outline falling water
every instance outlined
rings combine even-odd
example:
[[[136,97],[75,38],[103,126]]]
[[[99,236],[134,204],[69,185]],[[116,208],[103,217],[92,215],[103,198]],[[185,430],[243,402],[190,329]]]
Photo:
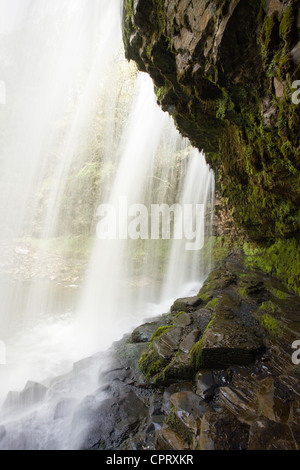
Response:
[[[3,379],[0,397],[7,392],[7,388],[24,386],[29,377],[38,380],[49,374],[61,372],[84,354],[80,349],[78,340],[74,335],[70,312],[74,307],[77,289],[55,284],[56,272],[50,274],[45,283],[41,271],[41,263],[47,275],[49,255],[39,248],[57,232],[63,196],[69,174],[74,166],[80,166],[80,161],[89,150],[89,130],[95,120],[95,114],[100,112],[95,103],[109,79],[113,103],[118,75],[113,73],[112,63],[120,53],[120,2],[70,0],[49,2],[42,0],[30,2],[1,0],[2,21],[1,49],[3,68],[3,78],[7,85],[6,105],[1,107],[1,132],[2,136],[0,184],[1,192],[0,218],[1,222],[1,312],[0,316],[1,338],[6,344],[7,363],[12,365],[12,372]],[[46,191],[46,204],[41,207],[42,197]],[[18,268],[11,267],[11,259],[15,259]]]
[[[127,210],[141,204],[150,215],[152,205],[202,206],[203,212],[198,221],[194,212],[190,218],[201,247],[211,234],[211,221],[214,193],[214,177],[203,156],[181,137],[169,116],[161,111],[156,102],[151,80],[125,61],[121,43],[121,0],[54,0],[50,3],[46,0],[0,0],[0,55],[3,66],[0,71],[7,86],[6,106],[0,107],[1,140],[0,167],[0,210],[1,230],[0,283],[1,306],[0,319],[0,340],[5,341],[7,365],[0,367],[0,399],[2,403],[10,390],[22,391],[27,381],[41,382],[48,387],[47,399],[38,405],[34,416],[16,405],[21,396],[10,392],[1,419],[7,431],[7,437],[0,444],[2,448],[69,448],[67,437],[76,403],[98,386],[97,375],[101,361],[99,357],[71,380],[49,379],[71,370],[74,362],[107,349],[111,344],[145,320],[167,311],[175,297],[196,294],[209,270],[208,257],[204,250],[188,250],[187,245],[191,240],[174,236],[151,238],[150,228],[147,236],[131,240],[127,230],[132,218]],[[82,280],[62,282],[56,274],[41,280],[39,272],[53,262],[48,250],[62,232],[69,236],[72,232],[72,220],[77,214],[82,196],[78,188],[68,189],[75,171],[81,177],[99,167],[98,155],[101,147],[100,172],[91,210],[91,235],[93,247]],[[115,208],[117,217],[117,236],[104,240],[99,238],[97,227],[103,205]],[[70,394],[74,401],[60,428],[53,420],[53,413],[60,401]],[[65,207],[66,196],[70,191],[74,205]],[[33,389],[29,384],[22,394],[23,401]],[[95,157],[87,167],[86,157],[95,151]],[[61,257],[55,256],[56,263],[61,262]],[[38,389],[43,396],[43,388]]]
[[[81,300],[80,309],[81,331],[85,331],[85,335],[91,346],[91,338],[95,334],[95,349],[106,348],[114,340],[119,339],[123,332],[137,325],[146,318],[162,312],[162,308],[167,308],[166,301],[181,293],[186,294],[193,287],[191,283],[197,282],[195,294],[205,273],[201,269],[199,253],[192,252],[188,253],[185,248],[187,241],[183,239],[179,241],[162,240],[157,243],[151,239],[150,226],[144,239],[137,246],[137,241],[128,239],[128,218],[126,214],[129,208],[138,203],[146,206],[150,215],[151,204],[175,203],[207,205],[212,203],[213,176],[205,162],[203,155],[190,147],[188,142],[181,138],[168,115],[162,112],[155,102],[153,84],[148,76],[141,74],[136,83],[136,93],[127,125],[124,130],[119,151],[121,156],[113,183],[106,202],[118,210],[117,239],[97,241],[91,257],[90,269]],[[176,153],[184,161],[179,161],[180,169],[186,176],[178,181],[178,188],[171,188],[177,178],[170,170],[167,175],[164,167],[164,174],[159,173],[159,154],[161,150],[166,161],[171,161]],[[204,216],[198,228],[199,234],[203,245],[205,232]],[[167,253],[168,263],[164,263],[161,256],[164,249]]]

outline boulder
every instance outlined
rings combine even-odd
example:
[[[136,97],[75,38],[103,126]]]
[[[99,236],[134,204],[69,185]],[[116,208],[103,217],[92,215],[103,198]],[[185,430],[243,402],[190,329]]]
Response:
[[[227,412],[212,412],[214,411],[204,414],[201,424],[201,430],[199,438],[199,444],[200,450],[245,450],[248,448],[249,428],[247,425],[240,423],[237,419]]]

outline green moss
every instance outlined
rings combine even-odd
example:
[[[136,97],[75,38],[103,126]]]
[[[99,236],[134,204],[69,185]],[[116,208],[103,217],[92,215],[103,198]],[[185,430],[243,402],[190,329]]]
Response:
[[[186,307],[187,307],[185,303],[181,301],[177,300],[179,301],[175,301],[171,308],[171,312],[181,311],[185,311]]]
[[[153,376],[159,373],[163,364],[162,360],[160,359],[156,360],[158,361],[153,362],[149,368],[148,367],[147,374],[149,376]]]
[[[146,377],[152,377],[162,371],[166,365],[166,361],[162,357],[158,355],[153,346],[154,342],[158,341],[161,337],[174,327],[173,325],[169,326],[164,326],[160,327],[156,330],[152,336],[150,341],[148,350],[143,353],[140,358],[138,364],[139,369],[143,372]]]
[[[199,292],[200,295],[209,294],[214,290],[216,289],[218,283],[219,275],[218,271],[216,271],[209,274],[209,275],[203,284],[203,285]]]
[[[279,35],[279,29],[278,14],[279,13],[275,12],[270,16],[266,16],[264,21],[261,35],[261,39],[263,50],[263,51],[266,55],[270,49],[273,50]]]
[[[212,296],[207,293],[203,294],[201,294],[199,292],[198,297],[200,298],[203,303],[207,304],[209,300],[211,297]]]
[[[202,352],[203,342],[203,338],[202,336],[201,340],[196,343],[195,344],[192,348],[190,352],[190,365],[192,369],[193,369],[195,373],[202,367]]]
[[[150,345],[153,345],[153,342],[159,340],[163,334],[167,333],[170,329],[174,328],[174,326],[161,326],[163,327],[159,327],[152,336],[150,341]]]
[[[133,12],[133,0],[124,0],[123,9],[123,34],[124,44],[126,45],[129,41],[131,35],[136,29],[136,28],[132,20]]]
[[[164,99],[170,90],[171,88],[170,84],[167,82],[161,87],[154,87],[157,98],[158,104],[162,105]]]
[[[143,372],[146,377],[152,377],[159,373],[163,368],[165,364],[164,363],[163,359],[158,355],[154,349],[150,348],[150,349],[142,354],[139,361],[138,365],[139,369]]]
[[[212,319],[207,326],[200,340],[194,344],[190,351],[189,358],[189,364],[192,369],[195,373],[199,371],[203,365],[202,351],[205,335],[208,330],[212,325],[213,324],[215,319],[215,315],[214,314]]]
[[[280,315],[280,308],[275,304],[271,301],[266,301],[261,304],[255,315],[261,324],[272,336],[276,336],[281,337],[285,328],[283,323],[279,320],[273,317],[276,315]]]
[[[248,296],[247,292],[247,288],[245,287],[239,287],[238,290],[239,295],[244,298],[247,298]]]
[[[277,298],[281,300],[285,300],[288,296],[288,294],[287,293],[282,291],[278,289],[272,288],[271,290],[272,294],[274,294]]]
[[[175,317],[176,318],[180,317],[181,315],[187,313],[185,311],[181,311],[177,313]]]
[[[177,359],[180,353],[180,351],[178,351],[175,357],[164,369],[162,373],[162,383],[167,383],[170,381],[177,381],[188,380],[193,378],[193,373],[190,367],[187,365],[180,363]]]
[[[282,39],[286,42],[289,42],[293,33],[293,27],[297,19],[297,14],[296,10],[293,5],[289,5],[285,10],[280,19],[279,34],[281,38]]]
[[[175,409],[172,405],[171,408],[167,418],[166,423],[170,428],[186,441],[190,444],[192,443],[193,439],[193,438],[192,434],[176,415]]]
[[[234,104],[231,100],[230,97],[227,92],[223,90],[223,96],[218,102],[218,106],[216,112],[216,117],[219,119],[224,119],[226,116],[226,114],[234,110]]]
[[[267,9],[266,6],[266,2],[265,0],[261,0],[260,3],[258,12],[257,17],[257,24],[261,24],[263,21],[266,14]]]
[[[259,308],[259,312],[268,312],[273,314],[279,311],[279,310],[278,306],[271,301],[265,301],[267,302],[263,302]]]
[[[243,247],[246,258],[246,264],[251,268],[259,268],[264,272],[276,276],[284,282],[288,288],[293,290],[300,295],[300,244],[298,240],[294,239],[283,240],[284,239],[265,246],[252,243],[246,242]]]
[[[214,299],[207,303],[206,308],[210,308],[214,310],[219,303],[220,303],[220,299],[218,298],[214,298]]]
[[[268,332],[270,334],[273,336],[278,336],[278,337],[282,336],[283,332],[283,327],[282,323],[278,320],[274,319],[271,315],[267,314],[264,314],[260,319],[261,324]]]
[[[230,237],[222,236],[213,236],[206,240],[202,250],[202,257],[204,265],[208,265],[212,263],[216,265],[230,254],[230,252],[235,251],[239,245],[239,241],[231,239]],[[218,207],[215,210],[217,218],[219,216],[218,211]]]
[[[219,17],[221,18],[223,17],[228,13],[230,4],[230,0],[215,0],[216,8],[217,8]]]

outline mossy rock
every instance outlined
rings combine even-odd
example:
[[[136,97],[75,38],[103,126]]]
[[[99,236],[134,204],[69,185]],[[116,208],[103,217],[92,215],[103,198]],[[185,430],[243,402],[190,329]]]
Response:
[[[271,275],[276,276],[290,289],[299,294],[300,294],[300,245],[299,240],[295,238],[285,240],[281,239],[267,244],[259,244],[246,242],[243,247],[246,258],[246,265],[253,269],[259,268],[264,272]]]
[[[156,351],[152,348],[147,351],[144,352],[140,357],[139,362],[138,364],[139,368],[147,378],[153,377],[161,371],[165,365],[165,362],[162,357],[159,356]]]

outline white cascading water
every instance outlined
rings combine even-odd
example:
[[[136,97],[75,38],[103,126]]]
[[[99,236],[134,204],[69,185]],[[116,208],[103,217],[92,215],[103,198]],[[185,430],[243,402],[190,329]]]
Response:
[[[5,271],[7,260],[7,252],[13,243],[13,254],[24,258],[25,265],[28,248],[18,245],[18,239],[33,236],[35,216],[39,209],[39,200],[35,197],[37,189],[50,180],[48,191],[48,203],[42,216],[41,239],[50,238],[56,227],[61,195],[74,159],[87,151],[86,132],[92,122],[95,113],[94,106],[99,88],[103,87],[112,61],[119,54],[121,37],[120,24],[120,2],[68,0],[49,2],[45,0],[28,1],[18,0],[12,2],[1,0],[2,35],[3,79],[6,84],[6,104],[1,106],[1,167],[0,176],[1,198],[0,214],[1,226],[1,267]],[[13,387],[19,389],[30,376],[35,380],[41,380],[44,376],[62,372],[85,353],[80,350],[80,343],[73,333],[73,321],[66,312],[56,311],[56,319],[47,314],[52,311],[53,296],[56,292],[53,283],[41,283],[33,276],[25,283],[17,278],[9,281],[4,277],[0,287],[1,299],[1,312],[0,316],[1,340],[5,341],[7,366],[1,372],[4,376],[0,393],[0,399]],[[40,254],[38,250],[31,261],[30,271],[34,273],[40,261]],[[112,76],[110,84],[112,91],[116,77]],[[11,373],[5,373],[11,363]]]
[[[78,403],[99,386],[98,377],[101,358],[68,381],[57,377],[70,371],[75,362],[103,350],[145,320],[167,311],[175,298],[197,293],[211,266],[203,265],[201,250],[187,251],[186,244],[191,240],[132,240],[125,236],[128,220],[124,215],[125,208],[140,203],[150,210],[151,204],[201,205],[205,209],[198,225],[194,213],[192,220],[196,237],[202,244],[210,234],[214,192],[214,177],[203,156],[179,135],[170,117],[161,111],[156,102],[152,82],[148,76],[136,73],[125,61],[121,43],[121,22],[122,0],[32,0],[0,0],[0,58],[4,66],[0,70],[0,79],[6,82],[6,105],[0,105],[1,146],[0,157],[0,214],[1,226],[0,283],[1,306],[0,317],[0,339],[6,344],[6,365],[0,366],[0,400],[2,404],[9,391],[21,392],[28,381],[42,382],[47,389],[46,397],[33,408],[21,407],[19,393],[10,393],[0,416],[0,431],[5,428],[5,435],[0,441],[0,448],[16,449],[59,449],[79,447],[80,441],[70,444],[68,437],[73,426],[72,415]],[[36,238],[43,241],[53,238],[59,226],[60,213],[69,176],[89,152],[90,130],[100,115],[103,123],[101,130],[102,161],[109,169],[109,176],[100,187],[95,213],[99,204],[108,204],[119,209],[118,229],[123,239],[99,240],[94,232],[94,245],[81,289],[65,285],[58,301],[54,297],[62,288],[54,280],[42,282],[27,272],[36,273],[40,268],[41,250],[37,248],[30,260],[26,240]],[[47,204],[40,219],[40,229],[37,236],[35,222],[40,209],[36,195],[37,189],[47,185]],[[53,415],[57,405],[66,397],[72,405],[62,420],[54,422]],[[119,123],[117,110],[121,92],[120,87],[125,87],[125,122]],[[18,272],[12,277],[8,275],[8,260],[12,257],[18,260]],[[109,99],[98,99],[109,86]],[[29,399],[24,390],[22,400]]]

